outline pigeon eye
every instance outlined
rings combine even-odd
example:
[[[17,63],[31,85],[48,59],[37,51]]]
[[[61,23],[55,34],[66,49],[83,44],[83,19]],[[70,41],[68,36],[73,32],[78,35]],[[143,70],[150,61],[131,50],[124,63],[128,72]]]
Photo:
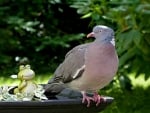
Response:
[[[102,30],[99,30],[99,32],[102,32]]]

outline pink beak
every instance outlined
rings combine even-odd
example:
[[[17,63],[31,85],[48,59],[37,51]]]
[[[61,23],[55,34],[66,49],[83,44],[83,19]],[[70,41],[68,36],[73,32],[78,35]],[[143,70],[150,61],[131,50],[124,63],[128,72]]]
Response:
[[[94,32],[92,32],[88,34],[87,37],[87,38],[94,37],[95,37],[95,36]]]

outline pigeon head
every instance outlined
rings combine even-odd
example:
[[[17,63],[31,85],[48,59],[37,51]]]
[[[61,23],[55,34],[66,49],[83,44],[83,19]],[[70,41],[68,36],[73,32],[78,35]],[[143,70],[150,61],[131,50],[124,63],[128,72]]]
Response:
[[[112,40],[114,37],[114,33],[113,29],[112,29],[109,27],[102,25],[98,25],[93,28],[93,32],[89,33],[87,36],[87,38],[91,37],[95,37],[97,39],[95,40],[106,41],[104,40],[108,41],[112,41]]]

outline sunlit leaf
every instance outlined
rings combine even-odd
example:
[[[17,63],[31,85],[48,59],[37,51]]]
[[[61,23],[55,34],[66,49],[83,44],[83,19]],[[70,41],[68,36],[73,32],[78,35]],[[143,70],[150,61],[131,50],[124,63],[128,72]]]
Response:
[[[90,12],[86,14],[81,17],[82,19],[90,17],[92,14],[91,12]]]

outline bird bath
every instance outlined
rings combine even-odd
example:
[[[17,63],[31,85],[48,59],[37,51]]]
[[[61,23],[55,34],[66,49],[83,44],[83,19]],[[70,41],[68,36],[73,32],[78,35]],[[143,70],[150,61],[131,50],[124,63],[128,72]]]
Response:
[[[113,102],[113,98],[111,97],[103,97],[104,99],[105,100],[101,101],[100,105],[96,106],[94,102],[92,103],[91,103],[90,107],[87,107],[85,103],[84,105],[81,98],[62,98],[61,95],[58,95],[58,98],[53,99],[50,97],[51,99],[39,101],[1,101],[0,104],[0,113],[97,113],[103,110],[109,105]],[[49,98],[49,95],[46,96]],[[14,90],[14,87],[13,89],[10,90]],[[70,95],[69,92],[68,94]]]

